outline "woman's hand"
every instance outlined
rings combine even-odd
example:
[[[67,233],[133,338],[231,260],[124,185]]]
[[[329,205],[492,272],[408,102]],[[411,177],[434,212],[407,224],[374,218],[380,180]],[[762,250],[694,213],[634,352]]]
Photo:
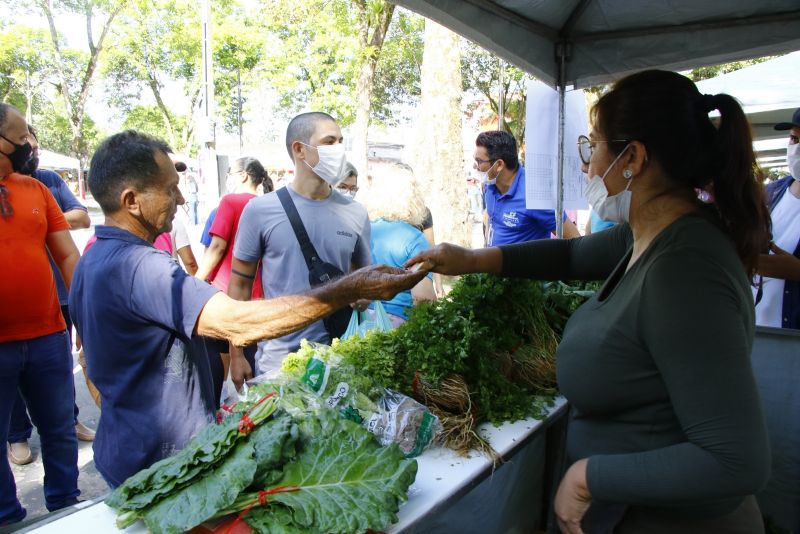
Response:
[[[404,267],[409,268],[418,263],[425,263],[423,269],[442,274],[449,275],[458,275],[473,272],[473,251],[468,249],[447,243],[442,243],[413,257],[405,263]]]
[[[558,523],[561,530],[564,534],[583,534],[581,522],[591,503],[591,496],[588,490],[586,478],[588,459],[581,459],[573,464],[567,471],[559,486],[555,499],[554,508]]]

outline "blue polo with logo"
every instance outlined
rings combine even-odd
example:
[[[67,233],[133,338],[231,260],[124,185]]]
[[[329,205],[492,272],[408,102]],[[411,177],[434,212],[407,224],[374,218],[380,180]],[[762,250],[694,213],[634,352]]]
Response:
[[[131,475],[182,448],[199,429],[210,421],[216,408],[209,359],[201,339],[193,336],[197,319],[208,300],[217,293],[218,289],[187,274],[169,254],[154,248],[152,244],[122,229],[108,226],[96,226],[97,240],[77,263],[69,296],[69,308],[84,346],[89,376],[100,392],[102,399],[100,418],[93,449],[96,467],[110,485],[115,488]]]
[[[556,229],[555,210],[534,210],[526,208],[525,191],[525,169],[520,165],[509,190],[505,194],[501,194],[496,185],[492,183],[486,187],[485,199],[489,222],[489,233],[488,246],[496,246],[549,238]]]

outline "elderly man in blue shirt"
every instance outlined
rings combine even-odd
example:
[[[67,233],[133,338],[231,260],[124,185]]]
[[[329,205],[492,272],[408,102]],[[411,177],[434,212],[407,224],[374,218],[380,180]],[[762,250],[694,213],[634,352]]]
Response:
[[[555,210],[535,210],[526,208],[525,193],[525,169],[519,164],[517,143],[512,135],[503,131],[487,131],[478,134],[474,156],[474,168],[484,175],[486,181],[485,199],[488,222],[487,246],[495,246],[549,238],[556,230]],[[576,227],[565,215],[563,230],[565,239],[581,236]]]
[[[300,295],[289,295],[273,299],[242,302],[234,300],[203,281],[188,275],[171,256],[152,247],[157,234],[170,231],[177,207],[185,202],[178,187],[179,179],[165,143],[134,131],[125,131],[102,141],[92,159],[88,187],[105,214],[105,224],[96,228],[97,241],[82,257],[75,271],[68,303],[78,332],[84,342],[89,375],[101,394],[103,407],[94,444],[94,458],[97,469],[112,488],[121,484],[128,477],[182,448],[201,427],[212,421],[216,407],[208,357],[199,335],[224,339],[239,347],[294,332],[358,299],[390,299],[398,292],[414,286],[426,273],[372,265]]]

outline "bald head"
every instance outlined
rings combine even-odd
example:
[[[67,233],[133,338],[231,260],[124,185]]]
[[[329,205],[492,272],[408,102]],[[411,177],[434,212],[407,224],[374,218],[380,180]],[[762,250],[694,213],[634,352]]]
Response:
[[[310,141],[316,130],[317,126],[320,122],[331,122],[336,123],[335,119],[327,113],[321,112],[309,112],[298,115],[291,120],[287,128],[286,141],[286,147],[290,157],[294,161],[292,145],[296,140],[309,146]]]
[[[12,172],[19,172],[24,169],[31,152],[31,147],[28,143],[30,136],[25,119],[16,108],[7,104],[0,104],[0,177],[4,177]]]
[[[6,130],[14,126],[18,126],[18,122],[26,123],[26,133],[27,131],[27,124],[22,114],[14,107],[5,103],[0,103],[0,134],[4,134]]]

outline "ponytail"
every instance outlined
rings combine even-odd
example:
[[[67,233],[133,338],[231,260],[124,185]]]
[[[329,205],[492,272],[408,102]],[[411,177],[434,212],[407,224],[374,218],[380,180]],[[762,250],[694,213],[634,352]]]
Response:
[[[718,94],[713,96],[715,108],[720,112],[720,124],[716,133],[712,149],[718,158],[719,170],[713,177],[714,197],[720,220],[725,230],[732,239],[748,274],[752,276],[757,268],[759,255],[768,250],[771,232],[771,219],[766,205],[763,184],[763,174],[757,166],[753,149],[750,125],[741,107],[734,98],[726,94]]]
[[[274,185],[274,184],[271,178],[270,178],[267,173],[265,180],[262,182],[262,186],[264,194],[267,194],[275,190]]]

